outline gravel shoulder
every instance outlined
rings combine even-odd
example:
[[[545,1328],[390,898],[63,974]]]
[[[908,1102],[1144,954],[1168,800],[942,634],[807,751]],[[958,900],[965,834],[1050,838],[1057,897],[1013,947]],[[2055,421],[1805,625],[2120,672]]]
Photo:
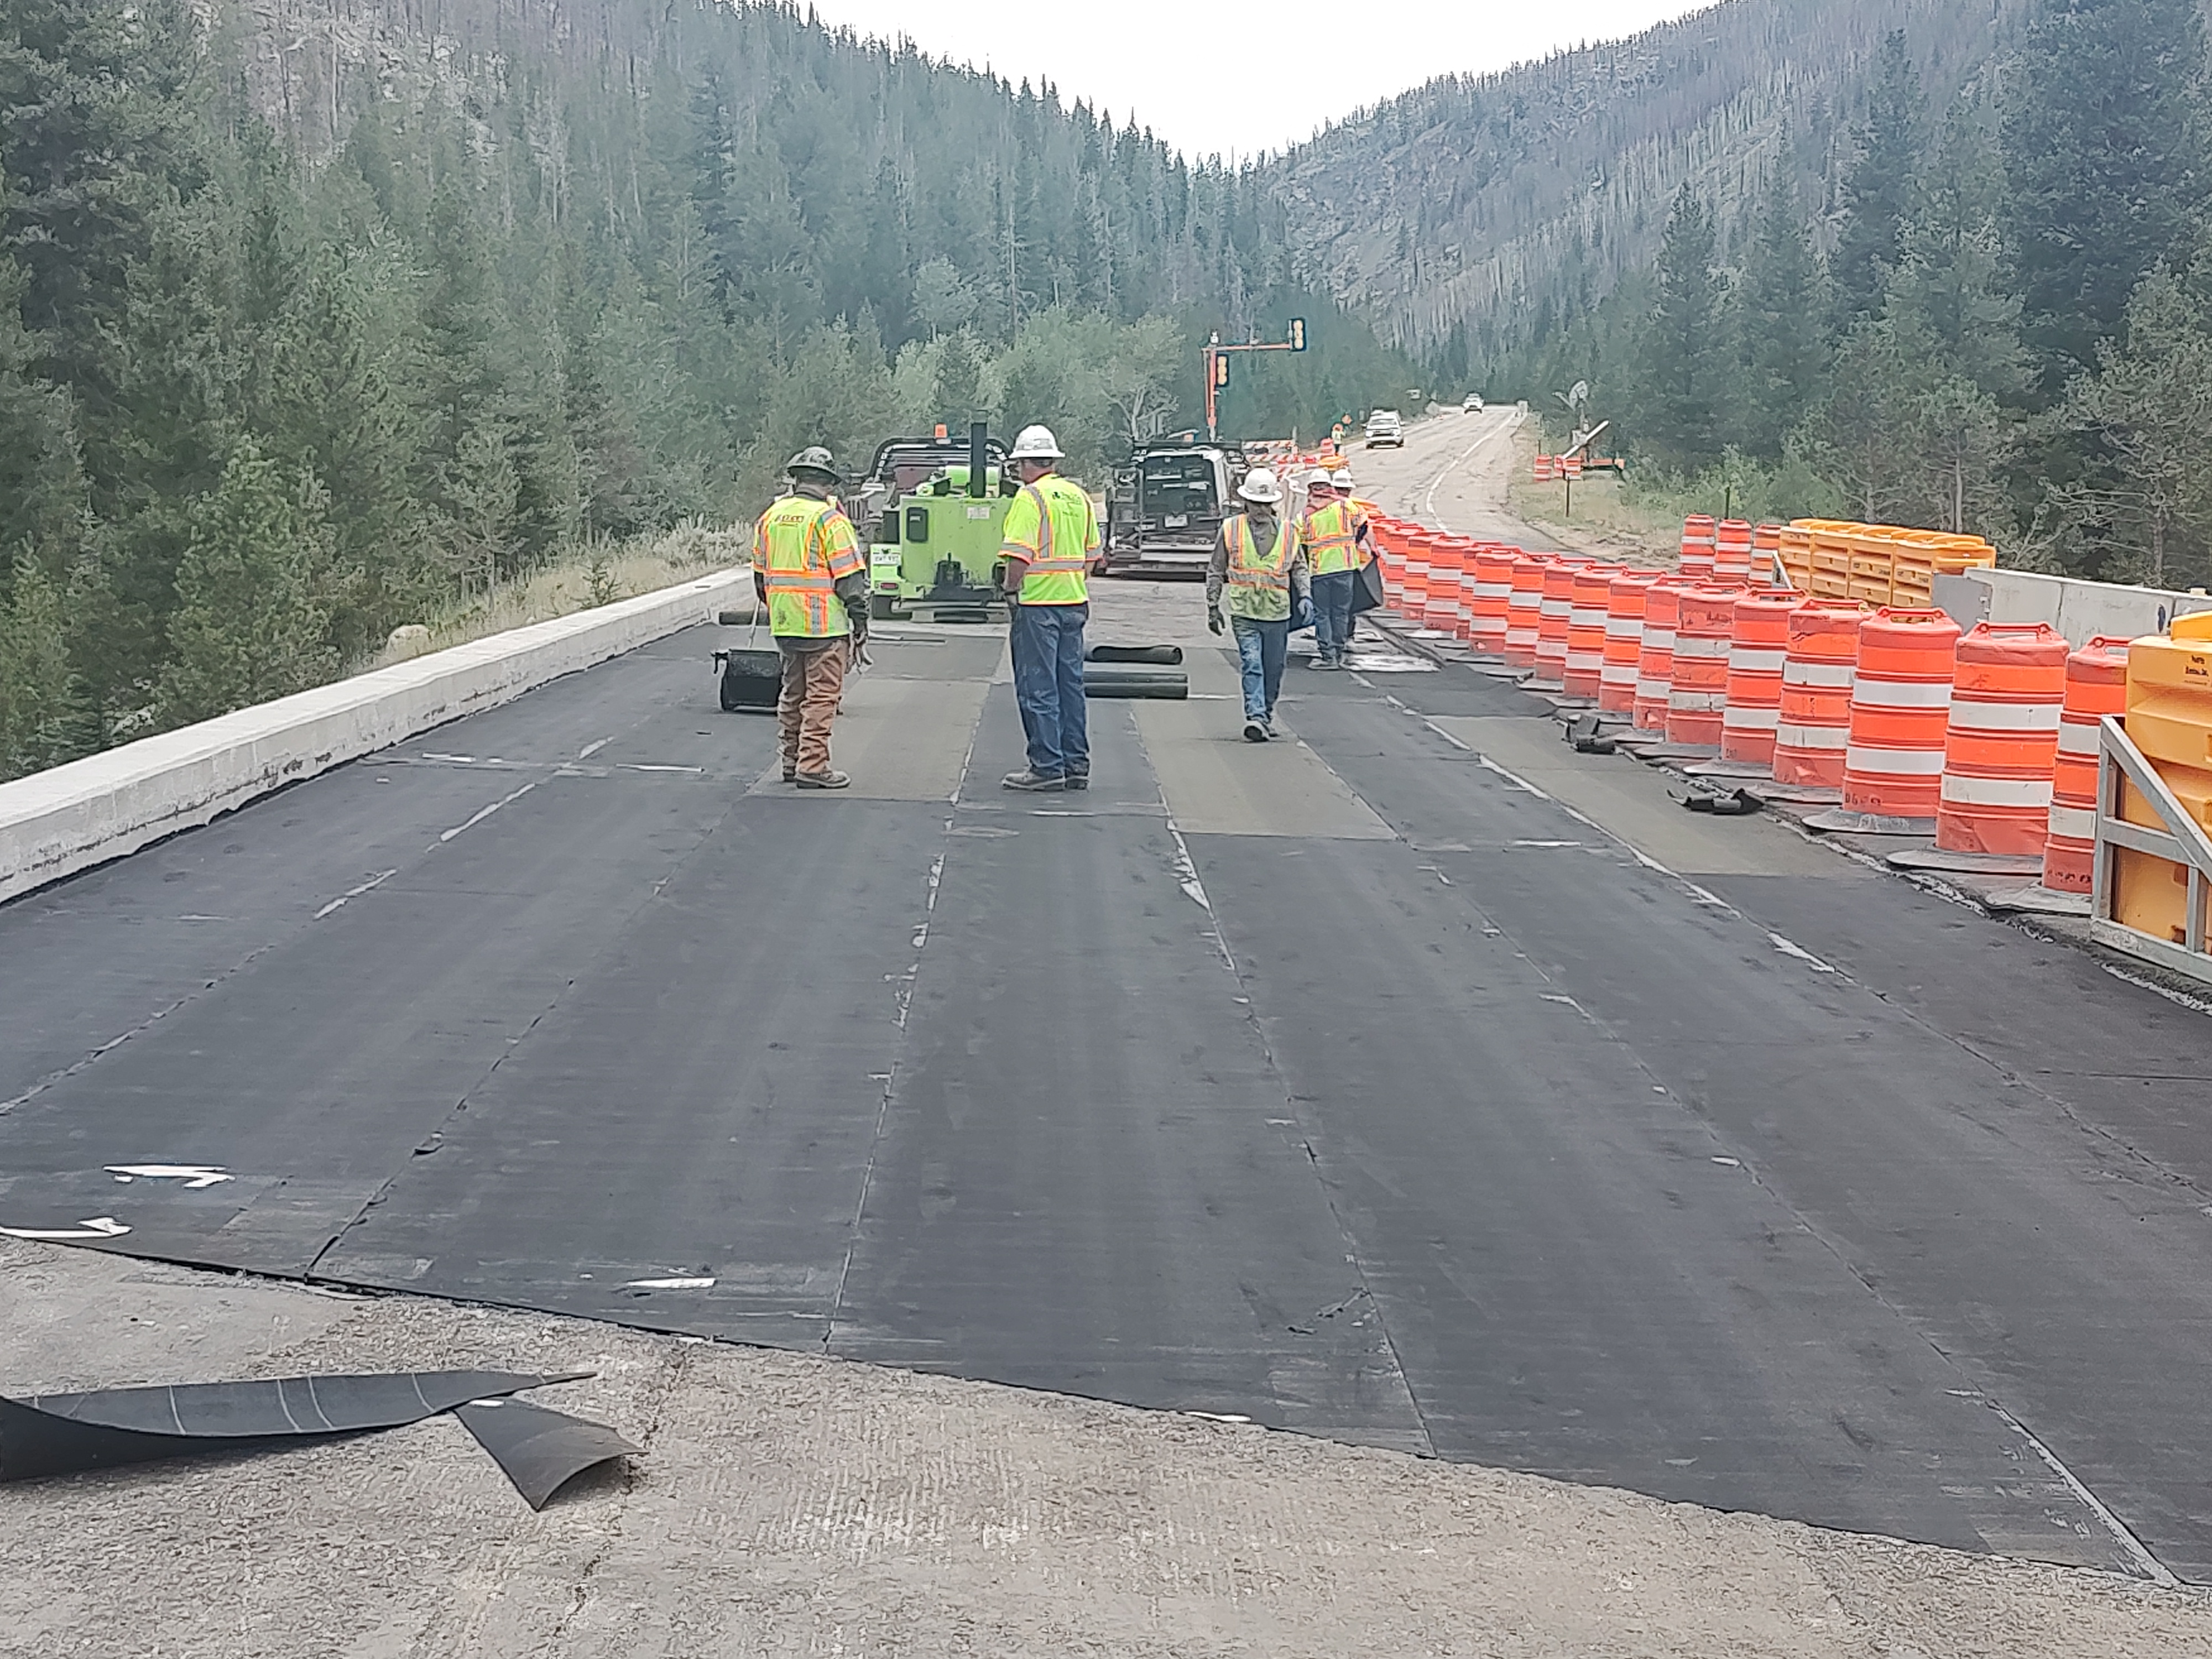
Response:
[[[1653,1659],[2212,1655],[2212,1596],[2076,1571],[1864,1538],[1213,1421],[845,1363],[404,1297],[363,1297],[0,1239],[0,1328],[8,1330],[6,1392],[361,1369],[596,1369],[597,1376],[538,1398],[613,1425],[646,1449],[624,1474],[587,1474],[538,1515],[451,1419],[294,1453],[155,1465],[9,1486],[0,1495],[0,1652],[106,1656],[664,1655],[1644,1656]]]

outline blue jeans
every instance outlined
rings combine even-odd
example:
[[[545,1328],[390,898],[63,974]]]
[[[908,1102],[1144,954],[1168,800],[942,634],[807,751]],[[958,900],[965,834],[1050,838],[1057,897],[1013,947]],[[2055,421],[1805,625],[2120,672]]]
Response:
[[[1323,659],[1339,657],[1348,649],[1351,639],[1352,615],[1351,607],[1357,574],[1350,569],[1312,575],[1311,586],[1317,650]]]
[[[1011,643],[1015,691],[1025,732],[1029,769],[1040,776],[1088,776],[1090,766],[1083,672],[1088,605],[1038,605],[1017,604],[1012,607]]]
[[[1239,655],[1245,717],[1249,720],[1270,718],[1279,696],[1285,660],[1291,620],[1262,620],[1234,614],[1230,618]]]

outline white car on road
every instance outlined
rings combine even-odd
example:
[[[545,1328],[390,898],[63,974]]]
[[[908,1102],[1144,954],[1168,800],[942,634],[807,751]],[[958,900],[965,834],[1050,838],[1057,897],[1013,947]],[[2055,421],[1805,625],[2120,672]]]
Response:
[[[1370,414],[1364,426],[1364,442],[1368,448],[1387,446],[1402,447],[1404,441],[1402,421],[1396,410],[1376,410]]]
[[[1466,397],[1462,406],[1463,412],[1482,412],[1485,407],[1484,402],[1480,394],[1470,392]]]

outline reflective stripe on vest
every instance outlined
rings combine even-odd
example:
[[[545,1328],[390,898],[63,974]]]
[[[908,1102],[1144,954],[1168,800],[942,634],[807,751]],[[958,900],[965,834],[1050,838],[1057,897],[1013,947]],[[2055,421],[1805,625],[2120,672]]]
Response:
[[[1062,527],[1055,524],[1052,509],[1054,493],[1048,493],[1041,483],[1023,484],[1019,498],[1032,501],[1038,520],[1037,545],[1034,548],[1010,538],[1002,543],[1001,553],[1024,560],[1027,567],[1018,599],[1024,605],[1070,605],[1087,602],[1087,586],[1084,576],[1089,552],[1079,534],[1073,547],[1063,545]],[[1060,484],[1062,492],[1073,492],[1088,514],[1089,502],[1078,486],[1050,474],[1048,481]]]
[[[1248,514],[1237,514],[1224,522],[1222,536],[1228,556],[1226,572],[1228,607],[1231,613],[1261,620],[1284,620],[1291,614],[1289,568],[1296,532],[1289,522],[1279,520],[1272,550],[1262,556],[1252,534]]]
[[[847,635],[851,626],[848,611],[834,592],[837,580],[863,569],[854,532],[840,509],[829,502],[802,496],[787,496],[773,503],[759,520],[755,536],[755,559],[767,592],[771,633],[775,636],[823,638]]]

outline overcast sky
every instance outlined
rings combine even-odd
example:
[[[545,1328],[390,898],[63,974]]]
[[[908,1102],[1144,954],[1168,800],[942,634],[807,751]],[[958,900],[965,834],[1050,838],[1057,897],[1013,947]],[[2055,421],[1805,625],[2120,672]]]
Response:
[[[1444,73],[1496,70],[1587,41],[1618,38],[1698,8],[1674,0],[1583,0],[1574,6],[1534,0],[1409,0],[1382,5],[1284,0],[1261,8],[1188,0],[812,0],[823,21],[888,39],[908,33],[928,54],[990,67],[1010,81],[1051,79],[1068,102],[1085,97],[1125,125],[1128,112],[1190,155],[1250,155],[1302,140],[1324,122]]]

